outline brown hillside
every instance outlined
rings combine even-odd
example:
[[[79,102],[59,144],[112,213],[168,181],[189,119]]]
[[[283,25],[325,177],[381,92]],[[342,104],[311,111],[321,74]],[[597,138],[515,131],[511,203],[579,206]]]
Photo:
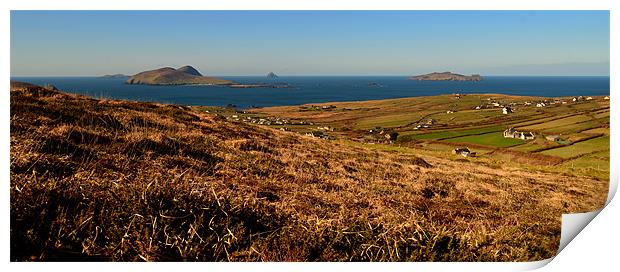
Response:
[[[96,99],[36,88],[11,90],[11,177],[10,181],[11,215],[11,260],[107,260],[244,261],[248,260],[345,261],[351,260],[396,261],[468,260],[475,261],[530,261],[553,257],[558,247],[562,213],[590,211],[601,207],[605,200],[608,182],[512,169],[499,169],[445,159],[371,150],[251,125],[232,122],[182,106]]]

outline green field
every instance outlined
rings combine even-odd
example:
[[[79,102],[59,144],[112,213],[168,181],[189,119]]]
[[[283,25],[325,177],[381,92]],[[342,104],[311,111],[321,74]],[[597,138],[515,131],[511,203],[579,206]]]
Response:
[[[562,158],[571,158],[586,154],[595,152],[600,151],[609,150],[610,147],[609,136],[600,137],[573,144],[568,146],[547,150],[540,152],[542,154],[561,157]]]
[[[568,124],[560,126],[548,128],[541,130],[541,132],[554,133],[560,134],[575,133],[599,127],[602,125],[599,121],[586,121],[580,123]]]
[[[508,147],[518,145],[524,143],[524,141],[519,139],[509,138],[504,138],[502,132],[494,132],[478,135],[472,135],[447,139],[443,141],[451,142],[470,143],[488,146],[499,147]]]
[[[484,119],[495,117],[502,116],[501,109],[486,109],[484,110],[474,110],[460,111],[453,113],[446,113],[444,112],[432,115],[432,119],[433,118],[440,122],[445,123],[449,123],[454,124],[472,122],[480,121]]]
[[[596,128],[583,131],[582,132],[582,133],[595,134],[600,134],[609,135],[609,128],[605,128],[601,127],[600,128]]]
[[[610,116],[610,111],[608,110],[603,110],[605,111],[600,111],[595,113],[594,117],[597,118],[605,118]]]
[[[592,176],[602,179],[609,179],[610,163],[609,159],[610,155],[609,149],[604,151],[598,152],[590,154],[571,160],[564,162],[560,167],[567,172],[583,175]]]
[[[541,118],[537,118],[533,120],[530,120],[521,122],[514,124],[513,123],[513,127],[524,127],[532,125],[541,124],[545,122],[554,121],[552,120],[560,119],[560,118],[556,116],[552,116],[552,117]]]
[[[610,150],[606,150],[590,154],[571,160],[564,162],[563,165],[573,167],[587,168],[591,168],[599,170],[604,170],[609,171],[610,167]]]
[[[592,117],[585,115],[576,115],[578,116],[573,116],[546,122],[540,124],[532,125],[524,127],[519,127],[518,130],[530,131],[532,130],[537,131],[564,126],[571,125],[573,124],[592,120]]]
[[[541,137],[539,137],[532,141],[529,141],[521,145],[514,146],[510,148],[512,150],[524,152],[534,152],[542,149],[560,146],[560,144],[553,142],[548,141]]]
[[[499,126],[484,127],[472,129],[450,130],[446,130],[427,133],[419,133],[415,134],[412,132],[408,132],[402,133],[400,137],[401,141],[419,140],[432,139],[441,139],[452,138],[471,135],[478,134],[482,134],[492,132],[497,132],[502,131],[506,128],[502,125],[497,125]]]
[[[390,128],[402,126],[418,121],[422,116],[422,114],[415,112],[411,113],[404,113],[372,117],[360,119],[356,124],[356,129],[369,129],[377,127]]]
[[[479,156],[471,160],[485,164],[505,164],[504,156],[512,158],[510,166],[518,164],[522,167],[534,167],[538,162],[527,153],[548,155],[556,157],[548,159],[556,164],[544,170],[601,178],[605,177],[605,167],[599,166],[605,163],[590,154],[609,150],[609,138],[590,138],[609,134],[609,101],[604,101],[600,96],[590,101],[572,102],[572,97],[558,98],[511,96],[496,94],[467,94],[458,98],[454,95],[448,95],[382,100],[325,103],[321,105],[334,105],[336,109],[327,111],[299,112],[300,106],[275,107],[249,110],[263,114],[313,122],[315,126],[328,125],[337,129],[333,132],[328,132],[337,139],[347,139],[369,144],[373,148],[401,145],[408,146],[413,150],[434,156],[454,158],[451,152],[455,144],[472,147],[479,146],[488,152],[498,149],[508,149],[515,152],[494,152],[488,156]],[[520,131],[530,131],[536,133],[536,139],[527,141],[503,137],[502,131],[509,127],[514,127]],[[369,129],[380,127],[400,133],[396,142],[376,140],[383,137],[365,137],[374,135]],[[514,110],[513,114],[504,115],[499,107],[490,108],[490,104],[495,102],[511,106]],[[534,106],[539,101],[556,99],[565,100],[566,104],[558,103],[541,108]],[[437,122],[428,128],[412,129],[418,125],[423,125],[427,119],[433,119]],[[562,142],[554,142],[546,140],[545,135],[560,135]],[[574,161],[575,169],[564,165],[561,159]],[[527,100],[533,105],[523,105]],[[481,110],[473,110],[478,106],[482,106]]]

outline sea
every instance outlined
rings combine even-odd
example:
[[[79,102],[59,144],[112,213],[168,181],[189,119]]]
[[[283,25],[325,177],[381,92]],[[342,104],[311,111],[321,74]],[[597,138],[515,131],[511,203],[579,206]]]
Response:
[[[566,77],[562,76],[488,76],[477,82],[457,81],[418,81],[408,80],[406,76],[282,76],[275,79],[253,76],[229,76],[224,78],[240,83],[288,84],[291,88],[250,88],[244,89],[219,86],[194,86],[190,85],[178,86],[129,85],[124,83],[126,79],[120,78],[76,77],[12,77],[11,80],[22,81],[42,85],[51,84],[66,92],[87,95],[91,97],[167,103],[185,105],[224,106],[233,106],[239,109],[262,107],[307,104],[327,102],[372,100],[460,93],[460,94],[489,93],[530,96],[558,97],[569,96],[597,96],[610,94],[610,77],[596,76]]]

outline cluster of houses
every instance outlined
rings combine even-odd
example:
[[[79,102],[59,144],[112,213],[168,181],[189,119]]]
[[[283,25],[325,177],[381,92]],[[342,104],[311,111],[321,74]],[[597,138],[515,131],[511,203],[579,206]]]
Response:
[[[333,127],[325,126],[319,126],[318,125],[317,130],[322,131],[334,131],[334,128]]]
[[[366,134],[360,139],[363,141],[369,143],[371,143],[392,142],[396,140],[399,134],[397,132],[391,131],[387,131],[381,127],[377,127],[369,130],[367,134]]]
[[[538,108],[542,108],[547,107],[551,105],[562,104],[567,104],[570,102],[568,101],[577,102],[593,100],[594,98],[590,96],[586,97],[582,96],[572,97],[572,98],[568,100],[558,98],[554,99],[547,99],[540,101],[526,101],[522,103],[522,105],[527,106],[533,106]],[[502,103],[495,101],[491,98],[487,98],[488,102],[481,105],[475,107],[474,110],[479,110],[485,108],[501,108],[503,114],[510,114],[514,112],[512,108],[521,104],[521,103],[514,102],[504,105]],[[608,96],[607,96],[602,99],[606,100],[610,100]],[[454,111],[448,111],[449,114]]]
[[[314,138],[325,139],[329,139],[329,136],[323,131],[313,131],[305,133],[305,136],[313,137]]]
[[[333,127],[325,126],[318,126],[315,130],[308,132],[307,132],[303,135],[310,137],[321,139],[330,139],[330,136],[326,133],[324,132],[330,131],[334,131],[334,129]]]
[[[518,131],[513,128],[508,128],[503,132],[503,136],[506,138],[514,138],[524,140],[530,140],[535,139],[535,134],[532,132],[528,132]]]
[[[266,126],[275,125],[312,125],[314,123],[301,120],[302,121],[295,121],[284,118],[276,117],[263,117],[241,116],[236,114],[229,117],[230,120],[237,121],[242,121],[247,123],[251,123],[261,125],[268,125]]]
[[[415,129],[413,130],[418,130],[424,128],[428,128],[436,124],[438,122],[434,119],[430,118],[425,121],[421,122],[413,128]]]
[[[319,106],[315,105],[312,105],[308,106],[302,106],[299,108],[303,111],[313,110],[317,111],[326,110],[332,110],[336,108],[338,108],[334,105],[327,105]]]
[[[524,140],[532,140],[536,138],[536,136],[533,132],[529,132],[519,131],[511,127],[507,129],[503,132],[503,136],[506,138],[512,138]],[[556,142],[560,141],[562,140],[560,135],[557,135],[553,134],[551,135],[545,135],[545,139],[549,141]]]
[[[487,102],[475,107],[474,109],[476,110],[494,108],[502,108],[503,115],[504,114],[508,114],[513,112],[511,107],[509,106],[516,106],[517,104],[513,102],[508,105],[503,105],[502,103],[495,101],[494,102],[492,98],[486,98]]]

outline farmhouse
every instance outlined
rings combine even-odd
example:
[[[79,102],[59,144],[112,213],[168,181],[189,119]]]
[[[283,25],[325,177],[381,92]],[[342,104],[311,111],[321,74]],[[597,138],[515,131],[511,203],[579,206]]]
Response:
[[[518,131],[513,128],[509,128],[504,131],[503,134],[505,138],[514,138],[524,140],[530,140],[535,138],[535,137],[534,133],[530,132],[522,132]]]
[[[552,142],[558,141],[560,140],[560,136],[558,135],[547,135],[545,138],[549,141],[554,141]]]
[[[471,151],[466,147],[462,148],[457,148],[453,150],[453,154],[462,155],[460,156],[469,157],[474,157],[476,156],[476,152],[473,152]]]
[[[579,96],[577,97],[573,97],[572,100],[574,102],[582,101],[584,99],[583,96]]]
[[[312,131],[305,134],[305,136],[307,136],[315,138],[327,139],[329,137],[322,131]]]
[[[399,134],[396,132],[392,132],[385,134],[385,136],[384,137],[388,140],[392,141],[396,140]]]
[[[508,114],[513,113],[513,112],[512,108],[508,107],[504,107],[503,109],[502,107],[502,113],[504,114]]]
[[[537,102],[536,107],[542,108],[540,107],[544,107],[547,105],[543,102],[539,103],[538,104]]]

